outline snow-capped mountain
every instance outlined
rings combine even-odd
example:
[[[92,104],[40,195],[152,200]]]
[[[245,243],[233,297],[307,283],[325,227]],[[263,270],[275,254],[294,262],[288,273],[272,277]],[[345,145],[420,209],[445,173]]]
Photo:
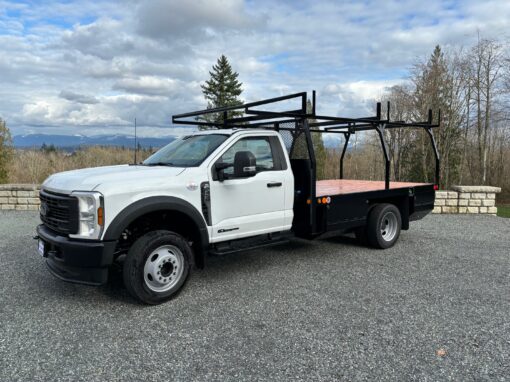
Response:
[[[48,145],[53,145],[59,148],[75,148],[79,146],[99,145],[108,146],[115,146],[134,147],[134,136],[120,135],[107,135],[85,136],[77,134],[75,135],[62,135],[40,134],[30,134],[26,135],[17,135],[13,137],[14,146],[20,148],[40,148],[43,144]],[[151,138],[149,137],[137,137],[138,144],[142,147],[151,147],[156,148],[164,146],[174,140],[176,136],[168,136],[166,137]]]

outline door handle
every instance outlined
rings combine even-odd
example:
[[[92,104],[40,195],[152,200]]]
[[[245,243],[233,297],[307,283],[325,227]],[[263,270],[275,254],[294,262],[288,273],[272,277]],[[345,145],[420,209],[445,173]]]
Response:
[[[282,182],[270,182],[272,183],[267,183],[267,187],[270,188],[274,187],[278,187],[282,186]]]

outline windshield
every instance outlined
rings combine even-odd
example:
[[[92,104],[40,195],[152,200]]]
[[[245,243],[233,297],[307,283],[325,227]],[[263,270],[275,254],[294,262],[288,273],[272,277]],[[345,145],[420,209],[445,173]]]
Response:
[[[148,158],[142,163],[145,165],[164,165],[178,167],[191,167],[198,166],[222,143],[229,137],[227,135],[213,134],[197,135],[185,136],[177,139],[161,149]]]

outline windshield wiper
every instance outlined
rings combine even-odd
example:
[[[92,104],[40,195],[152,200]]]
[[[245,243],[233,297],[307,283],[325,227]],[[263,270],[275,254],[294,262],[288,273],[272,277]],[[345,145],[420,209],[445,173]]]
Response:
[[[155,162],[153,163],[143,163],[143,165],[148,166],[168,166],[173,167],[174,165],[173,163],[169,162]]]

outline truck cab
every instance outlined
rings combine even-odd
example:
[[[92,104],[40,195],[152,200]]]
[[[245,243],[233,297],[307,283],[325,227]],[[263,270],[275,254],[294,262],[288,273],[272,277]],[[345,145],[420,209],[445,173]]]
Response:
[[[337,179],[317,180],[315,176],[315,163],[306,110],[299,119],[295,117],[287,129],[279,120],[271,128],[247,125],[243,119],[237,126],[199,131],[178,138],[141,163],[70,171],[52,175],[42,185],[40,194],[41,204],[40,215],[42,224],[37,227],[38,248],[51,273],[62,280],[94,285],[105,284],[113,262],[122,262],[124,284],[134,297],[144,303],[155,304],[168,300],[182,288],[193,267],[204,268],[207,254],[219,255],[282,242],[294,236],[313,240],[328,232],[354,232],[359,239],[377,248],[388,248],[397,241],[401,229],[408,229],[410,221],[421,218],[433,209],[434,184],[393,182],[390,187],[384,182]],[[248,112],[250,104],[241,106]]]

